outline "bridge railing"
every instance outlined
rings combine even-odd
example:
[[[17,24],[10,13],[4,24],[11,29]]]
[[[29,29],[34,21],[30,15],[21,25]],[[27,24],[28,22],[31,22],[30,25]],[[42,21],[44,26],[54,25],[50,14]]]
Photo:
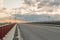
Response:
[[[1,27],[0,28],[0,40],[3,40],[3,36],[4,38],[6,34],[14,27],[15,23],[12,24]]]

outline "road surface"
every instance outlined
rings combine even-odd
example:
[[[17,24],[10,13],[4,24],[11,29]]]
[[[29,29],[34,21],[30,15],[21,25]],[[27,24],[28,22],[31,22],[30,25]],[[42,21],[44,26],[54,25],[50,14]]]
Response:
[[[18,24],[19,29],[20,27],[21,34],[24,40],[60,40],[60,27],[56,27],[43,25],[39,24],[41,25],[29,24]]]

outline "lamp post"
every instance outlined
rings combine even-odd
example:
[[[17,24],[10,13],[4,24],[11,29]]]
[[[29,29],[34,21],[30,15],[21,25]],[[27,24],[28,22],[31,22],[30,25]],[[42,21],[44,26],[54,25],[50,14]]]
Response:
[[[16,8],[15,10],[15,24],[16,22]]]

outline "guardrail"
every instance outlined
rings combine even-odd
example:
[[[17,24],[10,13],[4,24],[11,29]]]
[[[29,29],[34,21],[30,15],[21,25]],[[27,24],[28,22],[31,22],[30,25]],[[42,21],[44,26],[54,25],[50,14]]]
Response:
[[[14,24],[6,25],[7,26],[0,27],[0,40],[3,40],[3,36],[4,38],[6,34],[14,27],[15,23]]]

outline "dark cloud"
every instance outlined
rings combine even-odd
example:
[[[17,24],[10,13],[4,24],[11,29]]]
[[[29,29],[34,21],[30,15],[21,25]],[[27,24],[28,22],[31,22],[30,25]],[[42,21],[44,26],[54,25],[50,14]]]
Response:
[[[36,15],[26,15],[16,14],[15,14],[12,15],[14,19],[16,16],[16,20],[21,20],[28,21],[39,22],[42,21],[40,22],[45,21],[49,21],[60,20],[60,15],[50,15],[46,14]]]
[[[59,6],[60,4],[60,0],[53,0],[55,1],[49,0],[34,0],[37,2],[35,3],[40,2],[40,4],[42,4],[46,5],[48,2],[48,5],[53,6]],[[32,0],[25,0],[25,4],[26,3],[30,5],[32,4]],[[33,1],[33,3],[34,3],[34,2]]]

